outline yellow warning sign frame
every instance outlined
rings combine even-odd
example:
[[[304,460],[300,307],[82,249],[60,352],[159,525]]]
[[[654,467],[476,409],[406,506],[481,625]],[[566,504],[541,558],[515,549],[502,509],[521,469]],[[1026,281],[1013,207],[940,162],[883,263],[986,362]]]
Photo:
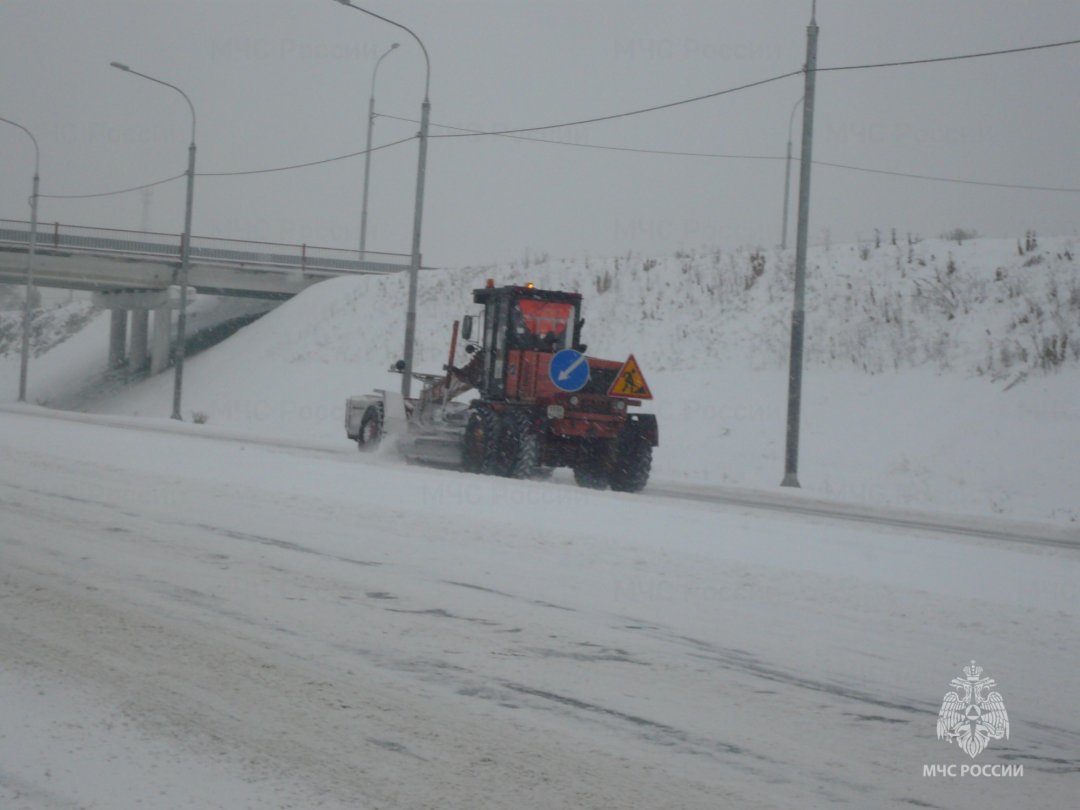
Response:
[[[608,391],[608,395],[622,397],[642,399],[652,399],[652,394],[634,356],[631,354],[620,370]]]

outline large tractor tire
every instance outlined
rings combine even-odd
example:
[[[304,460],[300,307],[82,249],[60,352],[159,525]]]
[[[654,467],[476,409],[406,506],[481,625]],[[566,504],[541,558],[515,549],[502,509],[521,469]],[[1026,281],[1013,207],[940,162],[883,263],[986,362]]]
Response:
[[[472,473],[479,473],[483,465],[483,454],[485,430],[482,418],[478,411],[473,410],[468,417],[463,437],[462,456],[462,466],[464,471]]]
[[[589,448],[573,467],[575,481],[579,487],[601,490],[607,489],[610,482],[610,472],[608,462],[608,447],[603,444],[598,444]]]
[[[539,477],[540,465],[540,437],[526,411],[517,410],[506,414],[504,418],[506,431],[504,435],[508,460],[507,473],[508,477],[519,479],[531,479]]]
[[[648,440],[638,430],[625,430],[616,441],[614,461],[610,473],[611,490],[622,492],[638,492],[645,488],[651,471],[652,447]]]
[[[575,482],[581,487],[600,490],[607,489],[609,482],[608,472],[600,466],[594,463],[583,463],[573,468]]]
[[[472,410],[466,425],[463,452],[463,466],[466,471],[489,475],[505,475],[508,465],[505,458],[506,432],[504,420],[487,405],[480,405]]]
[[[377,448],[383,436],[384,413],[383,404],[379,402],[368,406],[362,417],[357,441],[358,449],[363,452],[371,452]]]

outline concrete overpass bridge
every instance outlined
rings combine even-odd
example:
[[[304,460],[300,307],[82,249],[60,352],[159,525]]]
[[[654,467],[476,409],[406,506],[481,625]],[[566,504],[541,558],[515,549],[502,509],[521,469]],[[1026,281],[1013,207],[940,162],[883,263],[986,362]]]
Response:
[[[39,223],[33,272],[35,286],[92,291],[98,304],[111,310],[109,356],[112,367],[126,365],[137,372],[149,365],[152,374],[164,369],[168,362],[172,327],[172,312],[178,305],[181,235]],[[357,251],[298,244],[274,243],[192,236],[188,285],[198,293],[284,300],[327,278],[345,275],[394,273],[409,268],[410,255],[367,251],[362,258]],[[30,232],[29,222],[0,219],[0,282],[25,284]],[[150,312],[155,316],[150,330]]]

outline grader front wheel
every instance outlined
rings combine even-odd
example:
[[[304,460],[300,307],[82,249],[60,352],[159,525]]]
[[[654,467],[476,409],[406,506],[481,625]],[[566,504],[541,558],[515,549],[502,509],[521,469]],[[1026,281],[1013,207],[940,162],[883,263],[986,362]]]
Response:
[[[465,429],[463,452],[463,466],[466,471],[483,474],[490,474],[494,465],[493,440],[497,430],[498,416],[489,407],[481,406],[470,413]]]
[[[376,403],[368,406],[363,415],[357,439],[358,449],[363,452],[369,452],[375,450],[382,438],[384,417],[383,407],[381,403]]]
[[[488,475],[505,476],[509,474],[514,442],[513,432],[506,416],[498,413],[485,404],[473,409],[466,426],[463,451],[463,467],[468,471]]]
[[[610,473],[611,490],[632,493],[641,491],[647,484],[651,471],[652,447],[646,438],[636,431],[630,430],[625,432],[616,440],[614,461]]]
[[[599,443],[587,447],[573,468],[575,481],[579,487],[600,490],[608,489],[610,480],[610,466],[609,462],[610,448],[606,443]]]
[[[538,477],[540,466],[540,437],[527,413],[522,411],[515,411],[505,415],[506,425],[506,434],[504,434],[508,459],[507,472],[508,477],[519,479],[530,479]]]
[[[466,426],[463,450],[463,466],[466,471],[522,479],[536,478],[540,469],[540,437],[526,412],[511,410],[499,414],[485,405],[473,409]]]

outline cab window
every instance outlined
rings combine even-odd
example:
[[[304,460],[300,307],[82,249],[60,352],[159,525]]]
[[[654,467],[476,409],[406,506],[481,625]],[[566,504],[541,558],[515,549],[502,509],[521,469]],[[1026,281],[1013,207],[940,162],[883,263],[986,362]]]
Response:
[[[568,347],[572,334],[574,307],[572,303],[520,299],[514,302],[511,313],[511,339],[514,348],[538,351],[547,351],[556,352]]]

